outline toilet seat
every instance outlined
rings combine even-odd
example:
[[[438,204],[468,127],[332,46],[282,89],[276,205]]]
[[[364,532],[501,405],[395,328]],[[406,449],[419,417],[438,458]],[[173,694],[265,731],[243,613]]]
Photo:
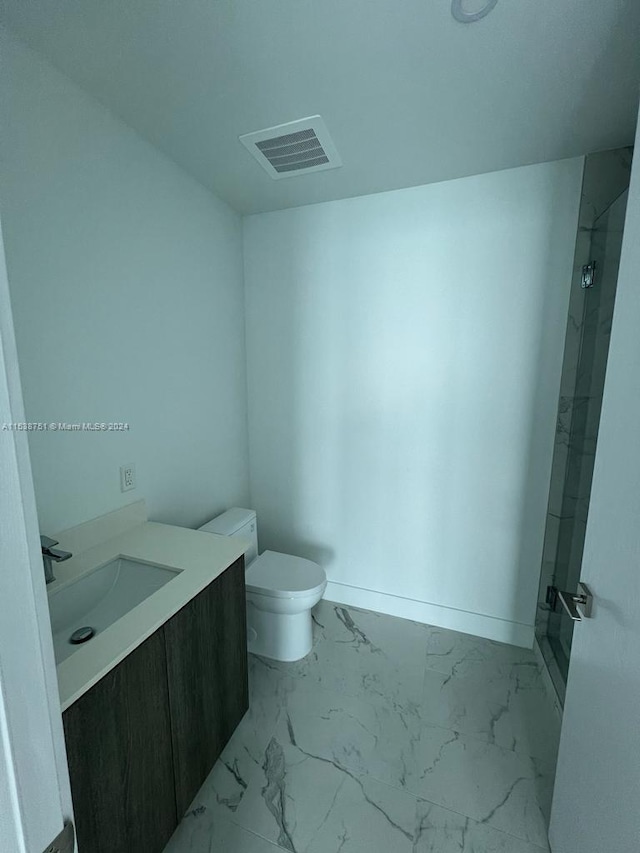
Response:
[[[323,592],[326,584],[326,576],[324,571],[318,564],[303,558],[271,551],[265,551],[246,568],[245,579],[248,591],[275,598],[300,598]]]

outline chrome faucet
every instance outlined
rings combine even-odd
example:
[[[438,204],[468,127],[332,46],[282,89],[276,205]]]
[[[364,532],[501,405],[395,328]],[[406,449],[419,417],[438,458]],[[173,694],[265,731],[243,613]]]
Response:
[[[53,572],[53,561],[58,562],[64,561],[72,557],[73,553],[57,549],[53,546],[59,544],[58,541],[41,534],[40,539],[44,566],[45,580],[48,585],[56,579]]]

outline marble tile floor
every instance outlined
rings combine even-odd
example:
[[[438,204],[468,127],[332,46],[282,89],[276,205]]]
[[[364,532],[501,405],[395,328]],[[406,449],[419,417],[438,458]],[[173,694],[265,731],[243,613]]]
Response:
[[[322,600],[314,612],[314,648],[305,660],[288,665],[250,656],[250,708],[165,849],[165,853],[425,853],[537,853],[548,850],[547,829],[560,724],[546,693],[534,652]]]

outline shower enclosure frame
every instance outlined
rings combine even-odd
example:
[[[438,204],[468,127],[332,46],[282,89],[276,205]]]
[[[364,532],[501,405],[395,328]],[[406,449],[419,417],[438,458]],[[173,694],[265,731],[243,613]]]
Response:
[[[633,149],[623,148],[586,156],[563,361],[536,621],[536,638],[561,703],[564,699],[574,623],[563,606],[559,592],[574,594],[578,591],[606,369]]]

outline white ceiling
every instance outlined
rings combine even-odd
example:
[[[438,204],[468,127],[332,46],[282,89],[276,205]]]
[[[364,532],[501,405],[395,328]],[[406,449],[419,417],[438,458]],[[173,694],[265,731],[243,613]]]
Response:
[[[19,36],[240,212],[257,212],[416,185],[631,144],[633,138],[640,73],[640,3],[636,0],[501,0],[488,17],[470,26],[453,21],[448,0],[0,0],[0,18]],[[238,135],[318,113],[323,116],[344,163],[343,168],[273,181],[238,141]],[[477,9],[481,0],[465,0],[467,9]]]

